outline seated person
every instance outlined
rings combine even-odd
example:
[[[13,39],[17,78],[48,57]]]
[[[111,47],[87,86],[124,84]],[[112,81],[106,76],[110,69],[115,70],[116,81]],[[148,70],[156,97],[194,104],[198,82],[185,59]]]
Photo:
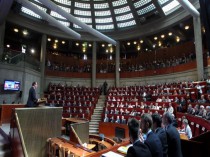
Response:
[[[206,112],[204,106],[202,104],[200,107],[199,114],[198,112],[197,116],[204,117],[205,117]]]
[[[123,115],[121,118],[121,124],[126,124],[126,120]]]
[[[168,112],[170,112],[172,115],[174,111],[174,109],[171,103],[169,103]]]
[[[118,115],[117,118],[115,122],[115,123],[119,123],[120,125],[121,121],[119,117]]]
[[[129,118],[128,125],[130,140],[133,145],[128,149],[126,157],[152,157],[151,153],[149,149],[145,144],[140,141],[139,136],[140,132],[139,121],[134,118],[130,119]]]
[[[206,120],[210,120],[210,106],[206,106],[206,114],[205,118]]]
[[[110,119],[110,122],[115,123],[115,120],[113,115]]]
[[[182,124],[183,122],[184,129],[180,130],[184,132],[185,132],[186,136],[187,134],[188,139],[192,138],[192,132],[190,127],[188,123],[188,120],[187,119],[183,119]]]
[[[103,121],[105,122],[109,122],[109,119],[106,113],[105,116],[105,117]]]
[[[206,103],[206,99],[205,99],[204,95],[201,95],[201,97],[198,101],[198,103]]]

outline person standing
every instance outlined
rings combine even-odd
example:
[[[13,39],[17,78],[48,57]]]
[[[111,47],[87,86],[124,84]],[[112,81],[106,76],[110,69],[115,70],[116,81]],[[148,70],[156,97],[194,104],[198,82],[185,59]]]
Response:
[[[163,157],[163,151],[161,142],[158,136],[154,133],[153,134],[152,128],[151,128],[153,124],[151,115],[149,114],[144,114],[141,116],[141,120],[140,127],[142,131],[143,135],[144,142],[148,147],[149,148],[152,155],[152,157]]]
[[[170,114],[172,113],[166,112],[163,115],[162,122],[165,127],[166,134],[167,134],[168,150],[168,157],[182,157],[181,145],[180,136],[176,128],[172,125],[173,119],[172,115]]]
[[[151,153],[149,149],[145,144],[140,141],[139,136],[140,132],[140,128],[139,121],[137,119],[133,118],[128,120],[128,127],[129,131],[130,141],[133,145],[130,147],[128,149],[126,157],[152,157]]]
[[[152,113],[153,127],[153,131],[159,138],[162,144],[163,152],[163,157],[167,157],[168,149],[167,136],[165,130],[161,127],[162,121],[162,120],[159,114],[155,113],[153,115]]]
[[[36,89],[38,85],[37,82],[33,82],[32,85],[33,86],[29,89],[29,93],[27,102],[26,106],[29,107],[36,107],[37,105],[38,98],[37,100],[36,96],[36,92],[35,89]]]

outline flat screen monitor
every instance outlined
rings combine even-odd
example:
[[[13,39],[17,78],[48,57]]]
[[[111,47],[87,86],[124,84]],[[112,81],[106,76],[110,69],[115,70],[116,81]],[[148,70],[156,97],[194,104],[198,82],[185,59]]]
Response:
[[[7,91],[19,91],[20,89],[20,81],[10,80],[5,80],[4,83],[4,90]]]

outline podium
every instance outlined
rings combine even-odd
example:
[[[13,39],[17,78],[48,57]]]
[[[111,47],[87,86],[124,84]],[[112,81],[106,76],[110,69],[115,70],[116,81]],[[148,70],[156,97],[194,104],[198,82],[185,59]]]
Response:
[[[38,98],[37,105],[38,107],[42,107],[45,106],[46,102],[47,102],[47,98],[40,98],[39,100]]]

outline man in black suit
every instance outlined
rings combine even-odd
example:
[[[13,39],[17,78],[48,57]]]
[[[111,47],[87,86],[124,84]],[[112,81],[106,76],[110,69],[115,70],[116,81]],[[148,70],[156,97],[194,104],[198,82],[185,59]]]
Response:
[[[38,98],[37,100],[36,96],[36,92],[35,89],[36,89],[38,85],[37,82],[33,82],[32,85],[31,89],[30,87],[27,103],[26,106],[29,107],[36,107],[37,105]]]
[[[141,122],[140,127],[142,131],[144,140],[144,142],[149,148],[152,155],[152,157],[163,157],[163,151],[161,142],[158,136],[154,133],[153,132],[151,129],[152,125],[153,125],[152,118],[150,114],[143,114],[141,118]]]
[[[172,125],[173,119],[172,115],[170,114],[172,113],[166,112],[163,115],[162,122],[165,127],[166,132],[167,136],[168,148],[168,157],[182,157],[181,144],[180,140],[180,136],[176,128]]]
[[[128,149],[126,157],[152,157],[151,153],[148,147],[140,141],[139,136],[140,130],[139,125],[139,121],[137,119],[133,118],[131,119],[129,119],[128,124],[129,134],[131,143],[134,145],[128,148],[130,149]]]
[[[163,157],[167,157],[168,149],[167,136],[165,131],[161,126],[162,120],[159,114],[155,113],[152,115],[153,125],[153,131],[159,138],[162,144],[163,152]]]

